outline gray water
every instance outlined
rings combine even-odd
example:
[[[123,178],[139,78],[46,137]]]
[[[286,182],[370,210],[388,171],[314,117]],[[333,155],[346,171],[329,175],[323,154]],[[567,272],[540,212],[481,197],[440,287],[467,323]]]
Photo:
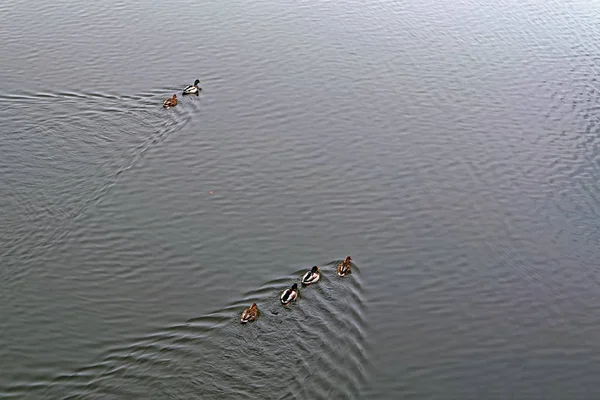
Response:
[[[345,1],[278,0],[90,2],[6,0],[0,6],[0,398],[57,399],[197,398],[202,399],[589,399],[600,396],[600,334],[598,261],[600,237],[600,91],[600,4],[584,0]],[[322,267],[322,280],[302,290],[299,301],[284,309],[277,295],[314,265]],[[161,101],[200,78],[203,93],[165,111]],[[256,323],[239,325],[239,314],[254,301],[262,312]],[[342,279],[335,274],[335,264],[348,255],[354,259],[353,274]]]

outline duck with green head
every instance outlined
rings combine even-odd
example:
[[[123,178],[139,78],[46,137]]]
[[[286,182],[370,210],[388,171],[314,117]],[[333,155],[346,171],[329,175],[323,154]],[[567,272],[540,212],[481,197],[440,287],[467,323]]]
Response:
[[[198,95],[201,88],[198,86],[200,82],[198,79],[196,79],[193,85],[186,86],[183,90],[182,94],[185,95],[192,94],[194,94]]]
[[[298,296],[299,291],[298,290],[298,286],[295,282],[290,289],[289,288],[283,291],[280,297],[281,302],[283,305],[287,305],[296,300]]]
[[[320,270],[317,266],[313,266],[311,270],[305,273],[302,278],[302,284],[307,285],[309,285],[316,282],[320,279]]]

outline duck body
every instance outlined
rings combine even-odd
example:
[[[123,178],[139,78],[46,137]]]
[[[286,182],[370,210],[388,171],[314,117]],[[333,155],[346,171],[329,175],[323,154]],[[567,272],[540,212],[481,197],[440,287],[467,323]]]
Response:
[[[187,86],[183,89],[182,93],[183,95],[194,94],[198,95],[200,90],[201,90],[198,85],[200,81],[198,79],[193,83],[195,84]]]
[[[321,275],[320,273],[320,269],[316,266],[315,266],[311,269],[312,270],[305,273],[302,278],[302,284],[307,285],[311,285],[309,284],[315,283],[319,280]]]
[[[280,297],[280,300],[283,305],[287,305],[296,300],[298,296],[299,290],[298,292],[297,284],[293,284],[292,287],[287,289],[283,291]]]
[[[165,108],[168,108],[176,106],[178,102],[177,100],[177,96],[175,94],[170,98],[166,99],[163,104],[164,109]]]
[[[253,321],[257,318],[259,312],[256,303],[253,303],[250,307],[246,309],[242,312],[240,320],[242,324]]]
[[[347,275],[351,273],[351,260],[352,260],[350,256],[348,256],[343,262],[338,264],[337,269],[337,274],[342,277]]]

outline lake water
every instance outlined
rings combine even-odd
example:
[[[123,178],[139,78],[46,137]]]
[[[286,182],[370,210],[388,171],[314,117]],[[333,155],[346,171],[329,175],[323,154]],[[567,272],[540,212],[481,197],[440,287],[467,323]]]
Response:
[[[596,314],[600,300],[600,104],[600,4],[585,0],[328,1],[316,0],[151,1],[5,0],[0,7],[0,393],[2,399],[163,399],[591,399],[600,396],[600,315]],[[279,293],[315,264],[322,268],[322,280],[302,290],[300,300],[285,309],[278,301]],[[203,92],[166,111],[160,104],[198,78]],[[254,301],[262,312],[256,322],[241,326],[238,315]],[[349,254],[354,260],[353,274],[341,279],[335,273],[335,264]]]

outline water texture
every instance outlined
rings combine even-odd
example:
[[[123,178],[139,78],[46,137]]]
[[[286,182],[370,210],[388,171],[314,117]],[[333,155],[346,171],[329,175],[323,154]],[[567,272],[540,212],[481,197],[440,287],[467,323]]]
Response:
[[[31,2],[8,0],[0,5],[0,391],[0,397],[11,399],[127,399],[132,398],[285,399],[588,399],[600,396],[596,305],[600,300],[597,262],[600,240],[599,54],[600,6],[590,1],[373,1],[154,1],[83,3],[77,0]],[[324,271],[321,281],[302,290],[299,301],[284,309],[277,296],[315,264]],[[165,111],[161,102],[198,78],[204,91],[199,96],[181,97],[179,106]],[[262,311],[257,322],[241,326],[238,315],[254,301]],[[355,263],[352,275],[341,279],[334,266],[349,254]]]

